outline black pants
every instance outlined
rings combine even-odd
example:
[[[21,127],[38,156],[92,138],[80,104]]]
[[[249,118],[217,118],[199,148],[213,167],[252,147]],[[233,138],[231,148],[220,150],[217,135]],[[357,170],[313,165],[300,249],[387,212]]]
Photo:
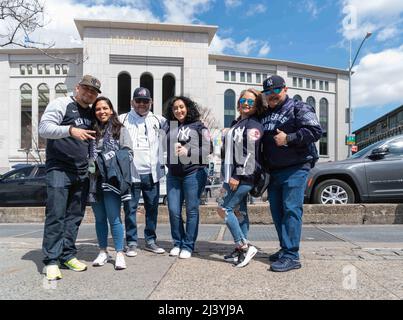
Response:
[[[47,183],[47,196],[46,215],[42,248],[45,257],[43,261],[46,265],[52,264],[63,263],[76,256],[77,250],[75,244],[79,227],[85,214],[85,210],[88,193],[89,181],[87,174],[80,175],[62,171],[54,170],[48,172],[46,177]]]

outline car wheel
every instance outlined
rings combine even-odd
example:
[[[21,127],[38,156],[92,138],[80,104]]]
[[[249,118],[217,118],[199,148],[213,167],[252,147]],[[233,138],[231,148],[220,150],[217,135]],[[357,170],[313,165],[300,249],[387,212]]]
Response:
[[[355,197],[353,189],[345,182],[337,179],[332,179],[330,180],[326,180],[318,184],[314,191],[313,199],[313,203],[320,204],[346,204],[355,202]]]

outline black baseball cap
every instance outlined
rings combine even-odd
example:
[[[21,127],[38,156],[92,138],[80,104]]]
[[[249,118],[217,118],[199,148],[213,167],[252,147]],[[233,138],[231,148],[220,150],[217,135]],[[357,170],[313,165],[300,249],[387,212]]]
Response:
[[[262,93],[264,93],[266,91],[278,88],[282,88],[286,86],[285,80],[280,76],[276,75],[273,75],[268,78],[264,80],[263,85],[263,89]]]
[[[133,99],[146,99],[151,100],[151,96],[150,91],[146,88],[142,87],[138,87],[140,88],[136,88],[133,94]]]

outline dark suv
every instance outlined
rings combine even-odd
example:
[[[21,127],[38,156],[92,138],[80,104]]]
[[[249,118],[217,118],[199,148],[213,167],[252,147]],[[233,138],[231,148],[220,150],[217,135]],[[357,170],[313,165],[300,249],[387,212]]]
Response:
[[[309,174],[307,187],[305,191],[305,203],[332,204],[340,204],[364,202],[403,202],[403,135],[398,135],[375,143],[367,147],[356,153],[346,160],[323,163],[317,163]]]
[[[14,170],[6,173],[0,177],[0,206],[44,206],[46,202],[47,189],[46,184],[46,174],[45,165],[23,165]]]

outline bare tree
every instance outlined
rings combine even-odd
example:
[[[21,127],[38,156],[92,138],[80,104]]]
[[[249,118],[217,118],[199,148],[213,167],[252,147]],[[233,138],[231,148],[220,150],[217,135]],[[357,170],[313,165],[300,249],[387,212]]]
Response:
[[[0,0],[0,47],[13,46],[36,49],[50,58],[64,61],[78,65],[79,65],[89,58],[87,56],[82,59],[70,59],[65,57],[62,51],[60,54],[53,50],[46,50],[54,47],[55,43],[53,42],[41,42],[33,40],[30,36],[31,36],[33,32],[42,28],[48,23],[45,20],[45,9],[43,0]]]
[[[39,0],[0,0],[0,19],[1,23],[0,28],[0,47],[10,46],[13,45],[28,48],[37,48],[41,46],[45,48],[49,48],[53,46],[53,43],[43,43],[34,41],[30,39],[30,35],[36,30],[44,27],[45,23],[44,4]]]
[[[219,123],[213,113],[212,109],[208,107],[200,107],[201,120],[208,129],[210,130],[219,128]]]

